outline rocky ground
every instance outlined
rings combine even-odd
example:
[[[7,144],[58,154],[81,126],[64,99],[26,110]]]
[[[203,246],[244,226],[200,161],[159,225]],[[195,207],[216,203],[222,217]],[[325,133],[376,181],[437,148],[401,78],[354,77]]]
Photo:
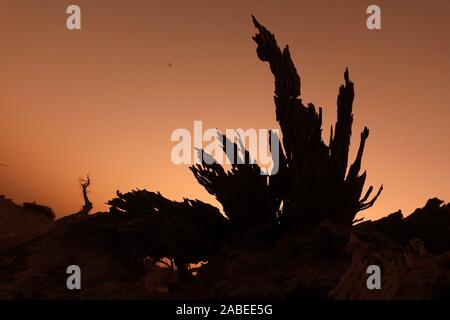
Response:
[[[2,197],[0,209],[1,232],[0,273],[0,299],[36,298],[41,299],[90,299],[95,298],[118,299],[358,299],[450,299],[450,205],[435,199],[405,218],[398,212],[377,221],[367,221],[354,226],[350,232],[326,221],[314,230],[304,235],[286,234],[275,240],[237,241],[225,241],[220,244],[220,249],[206,262],[197,265],[195,276],[187,278],[180,276],[173,267],[156,264],[147,259],[138,258],[134,249],[139,248],[141,239],[135,237],[124,240],[128,224],[122,217],[112,213],[98,213],[93,215],[77,216],[54,222],[45,221]],[[71,291],[66,288],[66,267],[74,263],[82,268],[82,291]],[[373,264],[381,266],[382,290],[368,290],[366,284],[366,267]]]

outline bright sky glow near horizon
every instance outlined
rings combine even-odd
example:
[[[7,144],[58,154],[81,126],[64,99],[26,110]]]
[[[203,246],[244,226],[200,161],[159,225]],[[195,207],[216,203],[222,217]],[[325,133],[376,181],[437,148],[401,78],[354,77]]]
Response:
[[[0,193],[17,202],[34,201],[51,206],[59,217],[76,211],[83,205],[78,179],[88,173],[94,178],[90,196],[96,211],[108,209],[104,202],[114,197],[116,189],[125,192],[138,188],[159,191],[170,199],[195,198],[218,204],[195,180],[187,166],[176,166],[171,161],[171,132],[178,127],[193,130],[194,120],[202,120],[205,128],[278,128],[273,101],[273,80],[268,65],[258,60],[252,38],[256,31],[251,20],[251,14],[276,35],[280,47],[289,44],[292,56],[302,79],[302,100],[323,108],[325,142],[336,117],[336,99],[346,66],[355,85],[354,121],[350,162],[354,159],[361,130],[366,126],[371,129],[362,166],[368,174],[365,186],[385,184],[383,193],[374,207],[361,214],[368,218],[378,218],[400,209],[407,215],[434,196],[450,202],[450,0],[416,1],[265,1],[155,1],[81,0],[73,1],[82,9],[82,31],[66,30],[66,8],[72,1],[49,1],[1,0],[0,5],[0,36],[3,42],[0,57],[0,162],[9,166],[0,166]],[[382,14],[382,30],[366,29],[366,8],[371,4],[379,4]]]

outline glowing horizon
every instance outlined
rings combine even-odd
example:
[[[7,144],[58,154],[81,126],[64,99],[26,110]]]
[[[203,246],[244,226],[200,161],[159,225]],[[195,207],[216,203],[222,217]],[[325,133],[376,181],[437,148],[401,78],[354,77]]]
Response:
[[[250,16],[254,15],[276,35],[280,46],[288,45],[302,80],[302,100],[323,108],[324,138],[336,118],[336,99],[345,68],[349,67],[351,78],[355,83],[354,121],[350,160],[354,159],[361,129],[366,125],[370,130],[362,165],[368,174],[366,185],[384,185],[385,189],[375,206],[359,214],[373,220],[400,209],[407,215],[434,196],[450,202],[450,172],[447,159],[450,155],[450,89],[450,41],[449,1],[441,0],[426,4],[417,1],[379,2],[383,15],[382,30],[368,31],[365,25],[367,3],[353,0],[342,6],[338,1],[286,2],[231,1],[226,4],[208,1],[196,1],[189,4],[179,1],[157,2],[129,1],[126,7],[119,1],[76,1],[83,11],[83,28],[80,32],[65,29],[66,8],[69,3],[47,0],[36,3],[8,0],[0,4],[1,34],[4,46],[0,62],[0,84],[2,88],[0,108],[0,163],[9,167],[0,166],[0,193],[18,203],[33,201],[53,207],[58,217],[75,212],[81,207],[83,201],[77,179],[89,173],[93,179],[90,197],[96,211],[107,210],[106,202],[114,197],[116,189],[125,192],[138,188],[159,191],[169,199],[196,198],[220,206],[195,180],[187,166],[176,166],[170,159],[173,143],[170,138],[173,129],[191,127],[194,120],[202,120],[207,128],[278,128],[273,101],[273,79],[267,66],[257,59],[252,37],[255,33]]]

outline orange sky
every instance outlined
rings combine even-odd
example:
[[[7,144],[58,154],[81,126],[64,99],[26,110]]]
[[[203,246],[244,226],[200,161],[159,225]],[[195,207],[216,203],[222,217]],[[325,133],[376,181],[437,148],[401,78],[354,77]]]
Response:
[[[371,218],[377,218],[401,208],[406,214],[434,196],[450,201],[450,125],[450,1],[299,1],[136,1],[99,0],[51,1],[0,0],[0,162],[10,166],[0,168],[0,192],[17,202],[35,201],[49,205],[61,216],[78,210],[82,201],[77,178],[89,172],[94,179],[90,195],[97,210],[106,210],[105,202],[113,197],[117,189],[125,192],[137,187],[160,191],[167,197],[174,199],[185,197],[213,200],[197,183],[186,166],[175,166],[170,159],[170,133],[177,128],[192,128],[194,120],[202,120],[205,128],[276,128],[273,101],[273,79],[268,66],[257,59],[251,36],[255,33],[250,17],[252,13],[276,35],[280,45],[288,44],[302,78],[302,98],[324,108],[324,131],[327,142],[330,124],[335,122],[337,92],[347,65],[356,90],[352,147],[358,146],[360,132],[365,124],[371,129],[363,164],[368,173],[367,182],[376,186],[383,183],[386,188],[376,205],[361,215]],[[77,3],[82,9],[82,31],[68,31],[65,25],[67,5]],[[365,27],[366,7],[377,3],[382,9],[382,31],[370,31]]]

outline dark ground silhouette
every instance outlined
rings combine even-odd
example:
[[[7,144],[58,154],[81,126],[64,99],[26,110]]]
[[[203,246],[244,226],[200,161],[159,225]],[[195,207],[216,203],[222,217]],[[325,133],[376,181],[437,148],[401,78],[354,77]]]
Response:
[[[80,212],[56,221],[47,215],[48,224],[22,240],[6,244],[0,252],[0,298],[59,298],[64,299],[115,298],[170,299],[177,298],[200,299],[229,298],[297,299],[306,298],[331,299],[409,298],[426,299],[450,297],[450,206],[437,199],[430,199],[425,207],[404,218],[400,211],[377,221],[367,221],[355,225],[356,213],[372,206],[380,195],[382,186],[370,200],[373,186],[364,191],[366,172],[360,173],[364,147],[370,131],[366,127],[361,134],[358,154],[353,164],[347,165],[353,118],[352,112],[354,88],[347,69],[344,73],[344,83],[339,89],[337,101],[337,122],[331,129],[327,145],[322,138],[322,110],[309,103],[305,105],[300,98],[301,80],[291,59],[288,46],[281,51],[273,35],[254,19],[258,32],[254,38],[259,59],[268,63],[275,78],[275,113],[282,132],[279,173],[268,178],[260,174],[262,169],[256,164],[233,165],[230,172],[217,163],[196,165],[190,168],[198,182],[223,205],[225,217],[215,207],[197,200],[170,201],[158,193],[142,190],[120,193],[109,202],[110,212],[88,215],[93,206],[87,195],[90,178],[82,182],[84,205]],[[69,291],[66,287],[66,267],[75,264],[81,266],[83,277],[83,291]],[[368,290],[366,286],[366,267],[375,264],[383,270],[382,290]],[[246,160],[250,155],[238,142],[231,141],[236,150],[241,149]],[[229,138],[218,133],[224,147]],[[43,212],[41,206],[30,219]],[[16,206],[19,211],[27,207]],[[207,155],[202,149],[199,155]]]

